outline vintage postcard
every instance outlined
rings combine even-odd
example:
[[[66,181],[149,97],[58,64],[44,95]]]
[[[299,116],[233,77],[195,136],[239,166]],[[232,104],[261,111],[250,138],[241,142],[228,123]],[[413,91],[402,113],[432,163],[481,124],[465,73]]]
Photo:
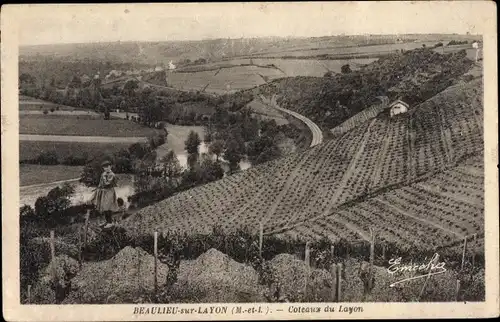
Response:
[[[298,2],[28,5],[4,5],[1,12],[2,216],[3,315],[7,321],[255,320],[489,317],[499,316],[498,128],[496,3],[484,1],[410,2]]]

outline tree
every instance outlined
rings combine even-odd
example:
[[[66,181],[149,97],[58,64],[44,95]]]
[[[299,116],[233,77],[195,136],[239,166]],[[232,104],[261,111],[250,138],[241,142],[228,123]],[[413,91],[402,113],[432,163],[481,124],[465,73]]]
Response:
[[[347,74],[352,72],[352,71],[349,64],[346,64],[341,67],[341,71],[343,74]]]
[[[212,126],[210,123],[204,127],[204,142],[207,144],[211,142],[212,142],[213,138],[213,131]]]
[[[99,110],[102,111],[103,111],[105,121],[110,119],[110,114],[109,107],[105,104],[101,102],[99,105]]]
[[[162,157],[160,161],[163,168],[163,176],[172,179],[179,178],[182,173],[182,169],[180,165],[180,163],[177,157],[174,152],[175,151],[170,150],[164,157]]]
[[[269,161],[279,157],[282,153],[271,137],[264,135],[249,144],[248,155],[250,162],[254,165]]]
[[[201,180],[200,184],[201,183],[206,183],[214,181],[220,179],[224,176],[224,171],[221,166],[219,161],[215,161],[208,157],[204,154],[202,157],[202,161],[200,167],[200,174],[199,176]]]
[[[56,151],[50,150],[49,151],[45,151],[39,154],[37,158],[36,159],[36,163],[42,165],[55,165],[59,164],[59,162],[58,157]],[[44,109],[44,115],[45,113],[46,109],[45,111]]]
[[[72,87],[81,87],[82,83],[81,80],[81,78],[75,75],[74,75],[71,80],[69,85]]]
[[[133,144],[128,148],[128,150],[132,158],[138,159],[142,159],[150,150],[148,145],[138,142]]]
[[[31,217],[35,215],[35,212],[33,208],[29,205],[23,205],[20,209],[20,216],[23,217],[23,216],[28,217],[28,216]]]
[[[330,71],[329,71],[325,73],[324,76],[324,77],[328,78],[333,77],[333,73]]]
[[[71,204],[70,198],[74,192],[74,188],[66,182],[62,187],[56,187],[50,190],[47,196],[43,196],[38,198],[35,203],[35,212],[37,216],[46,216],[61,212],[68,208]]]
[[[148,139],[148,143],[150,147],[150,150],[153,150],[162,145],[166,143],[166,135],[162,133],[159,134],[150,136]]]
[[[216,160],[218,161],[221,154],[222,154],[224,147],[224,142],[221,140],[215,140],[210,144],[209,149],[209,153],[213,154],[216,156]]]
[[[152,95],[141,99],[142,102],[141,107],[138,112],[139,116],[141,119],[143,124],[150,126],[153,126],[157,122],[162,121],[164,117],[164,111],[160,101],[159,101]]]
[[[131,97],[134,96],[135,92],[135,90],[139,88],[139,86],[138,81],[134,79],[129,79],[125,84],[123,88],[123,91],[124,95]]]
[[[36,78],[31,75],[27,73],[22,73],[19,77],[19,83],[22,84],[28,84],[32,85],[35,84]]]
[[[241,147],[239,143],[235,140],[231,139],[227,144],[226,148],[224,152],[224,159],[228,161],[230,170],[231,173],[239,169],[239,163],[241,160],[243,156]]]
[[[185,142],[185,150],[186,150],[188,154],[198,154],[199,152],[199,147],[201,143],[200,137],[199,137],[198,133],[194,131],[190,131],[188,135],[188,137]]]
[[[121,149],[113,155],[114,159],[114,163],[115,171],[118,173],[128,173],[132,172],[132,164],[131,155],[129,151],[125,149]]]
[[[188,154],[187,159],[187,164],[190,170],[195,170],[198,166],[198,156],[200,156],[196,153],[191,153],[193,154]]]
[[[79,181],[85,185],[90,187],[94,187],[98,186],[102,172],[103,170],[101,165],[104,160],[104,158],[97,158],[90,162],[86,165],[85,166],[80,177]]]

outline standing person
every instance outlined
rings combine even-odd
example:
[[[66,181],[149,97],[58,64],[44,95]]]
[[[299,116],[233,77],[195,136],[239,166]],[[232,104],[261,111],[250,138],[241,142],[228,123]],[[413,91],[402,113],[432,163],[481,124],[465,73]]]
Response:
[[[107,161],[102,163],[103,171],[101,175],[99,184],[91,199],[92,204],[94,205],[97,211],[105,216],[106,223],[104,228],[108,228],[112,227],[112,213],[118,211],[119,207],[118,206],[116,193],[115,189],[117,180],[116,175],[112,172],[111,167],[111,162]]]

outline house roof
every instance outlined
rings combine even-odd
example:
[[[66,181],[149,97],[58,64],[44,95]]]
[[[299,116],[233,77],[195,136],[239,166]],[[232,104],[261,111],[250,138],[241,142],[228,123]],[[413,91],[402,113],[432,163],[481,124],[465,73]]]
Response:
[[[392,107],[397,104],[401,104],[407,107],[408,108],[409,108],[409,104],[408,104],[401,100],[397,100],[393,101],[392,103],[390,103],[389,107]]]

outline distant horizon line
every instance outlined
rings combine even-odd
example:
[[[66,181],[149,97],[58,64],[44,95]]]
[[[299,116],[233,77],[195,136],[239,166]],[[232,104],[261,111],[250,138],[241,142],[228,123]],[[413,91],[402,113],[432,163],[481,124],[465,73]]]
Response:
[[[19,44],[19,47],[51,46],[58,45],[82,45],[99,44],[122,43],[149,43],[182,42],[200,42],[205,41],[228,40],[255,39],[277,38],[284,39],[288,39],[292,38],[296,39],[319,38],[347,37],[372,36],[401,36],[424,35],[436,35],[459,36],[481,37],[481,34],[464,33],[466,34],[458,33],[408,33],[374,34],[361,33],[359,34],[342,34],[318,36],[264,36],[242,37],[233,38],[229,37],[208,38],[198,39],[170,40],[116,40],[102,41],[80,42],[41,43],[39,44]]]

